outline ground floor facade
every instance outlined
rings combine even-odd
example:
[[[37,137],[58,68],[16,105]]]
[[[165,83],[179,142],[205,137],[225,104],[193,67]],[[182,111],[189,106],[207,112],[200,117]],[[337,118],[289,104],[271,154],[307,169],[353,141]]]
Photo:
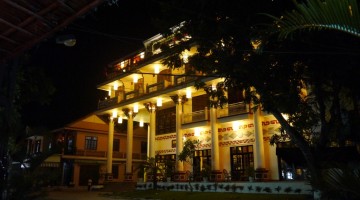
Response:
[[[269,141],[271,136],[279,131],[280,125],[276,119],[269,115],[262,117],[260,123],[256,123],[253,118],[248,118],[240,120],[229,121],[217,124],[217,133],[218,141],[217,148],[216,163],[214,163],[213,138],[212,127],[206,124],[208,123],[190,128],[181,130],[183,137],[180,138],[184,141],[191,140],[198,140],[199,144],[196,148],[193,159],[189,162],[183,162],[182,171],[189,171],[196,176],[205,166],[209,166],[214,170],[214,165],[218,166],[215,170],[229,173],[232,181],[239,181],[248,180],[248,171],[251,167],[252,169],[261,168],[266,170],[266,180],[280,180],[279,161],[276,152],[276,146],[272,146]],[[155,150],[158,162],[163,162],[166,160],[174,160],[176,163],[176,157],[179,153],[176,148],[177,142],[177,137],[176,133],[158,135],[155,138]],[[257,137],[262,137],[261,143],[256,143]],[[255,132],[260,128],[255,126],[261,126],[260,134]]]

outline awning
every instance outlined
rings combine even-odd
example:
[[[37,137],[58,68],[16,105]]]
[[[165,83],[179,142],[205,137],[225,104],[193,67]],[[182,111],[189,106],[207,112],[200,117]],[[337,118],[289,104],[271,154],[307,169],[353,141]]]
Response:
[[[41,167],[52,167],[56,168],[61,166],[60,165],[61,155],[57,154],[53,155],[50,156],[41,163]]]

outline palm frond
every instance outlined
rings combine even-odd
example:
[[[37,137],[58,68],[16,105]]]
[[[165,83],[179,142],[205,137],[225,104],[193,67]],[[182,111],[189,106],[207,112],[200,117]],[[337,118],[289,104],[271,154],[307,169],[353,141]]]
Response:
[[[322,175],[323,175],[323,179],[326,185],[326,188],[332,191],[337,191],[339,194],[342,193],[345,195],[350,195],[357,198],[360,198],[360,190],[359,192],[360,185],[360,181],[359,170],[357,169],[348,169],[330,168],[332,169],[325,170]]]
[[[278,33],[280,38],[285,38],[296,31],[300,31],[309,30],[307,31],[330,29],[344,32],[355,36],[360,38],[360,14],[358,5],[357,0],[309,0],[304,3],[298,3],[294,1],[296,9],[289,12],[284,13],[284,15],[280,17],[276,17],[269,14],[264,14],[275,20],[276,30]]]

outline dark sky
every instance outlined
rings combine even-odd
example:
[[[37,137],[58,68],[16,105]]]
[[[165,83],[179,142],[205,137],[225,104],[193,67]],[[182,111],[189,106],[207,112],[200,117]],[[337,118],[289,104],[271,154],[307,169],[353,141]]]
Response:
[[[96,11],[89,13],[84,17],[77,20],[63,30],[47,40],[40,43],[29,51],[31,58],[29,65],[33,67],[42,67],[51,79],[56,89],[56,91],[49,106],[42,106],[34,103],[25,107],[24,121],[28,125],[36,126],[43,125],[50,129],[59,128],[96,110],[98,101],[105,94],[95,87],[104,80],[104,69],[109,63],[142,47],[142,41],[158,33],[150,21],[155,8],[152,8],[150,1],[138,1],[124,0],[115,5],[110,6],[106,4],[99,6]],[[77,42],[74,47],[67,47],[56,43],[56,37],[65,34],[71,34],[75,35]]]

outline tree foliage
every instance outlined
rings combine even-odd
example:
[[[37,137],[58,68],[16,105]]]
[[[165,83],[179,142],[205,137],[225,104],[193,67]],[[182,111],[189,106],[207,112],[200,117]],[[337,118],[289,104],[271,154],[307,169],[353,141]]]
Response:
[[[198,140],[186,140],[184,144],[183,150],[182,150],[178,156],[179,160],[183,162],[186,162],[191,163],[193,158],[195,154],[196,149],[200,143],[200,141]]]
[[[357,80],[360,74],[357,69],[359,62],[358,57],[360,53],[358,49],[359,40],[354,37],[347,37],[344,33],[336,31],[304,33],[295,40],[278,40],[278,35],[273,34],[276,30],[263,29],[263,23],[271,24],[275,22],[265,22],[270,18],[259,18],[259,13],[265,13],[275,16],[294,7],[279,2],[275,10],[269,1],[260,2],[256,1],[246,4],[240,1],[225,2],[213,0],[208,2],[198,1],[196,5],[190,4],[193,8],[183,7],[175,11],[180,20],[185,20],[181,29],[182,33],[190,35],[197,46],[198,53],[189,58],[189,65],[209,76],[225,77],[224,86],[245,90],[247,102],[252,103],[271,113],[279,121],[282,129],[302,152],[307,162],[307,166],[315,182],[319,182],[321,165],[321,152],[332,143],[342,146],[350,140],[358,144],[360,142],[358,130],[359,126],[359,84]],[[167,59],[179,58],[181,51],[189,47],[185,43]],[[179,8],[173,0],[166,8]],[[335,3],[330,5],[326,9],[338,10]],[[257,3],[255,11],[250,7],[252,3]],[[171,68],[180,67],[172,64]],[[325,17],[330,17],[330,11]],[[181,1],[182,5],[187,1]],[[351,8],[356,9],[354,4]],[[317,149],[314,154],[313,148]],[[318,6],[316,9],[323,9]],[[170,12],[165,12],[170,16]]]
[[[294,10],[285,12],[283,16],[279,17],[274,16],[266,14],[267,15],[274,19],[275,23],[274,24],[276,28],[272,29],[279,33],[278,34],[280,38],[285,38],[290,35],[297,31],[307,31],[330,29],[347,33],[356,37],[360,37],[360,14],[358,5],[357,0],[308,0],[302,3],[299,3],[293,0],[296,7]]]
[[[15,181],[19,177],[12,176],[12,172],[16,175],[18,171],[10,171],[13,162],[23,162],[25,157],[23,140],[30,135],[26,135],[26,129],[24,123],[24,118],[23,111],[24,106],[28,105],[35,102],[41,105],[49,103],[50,97],[54,90],[54,88],[49,80],[41,70],[31,67],[26,64],[25,56],[8,63],[1,63],[0,66],[0,144],[0,177],[2,177],[0,180],[1,191],[8,189],[13,193],[8,193],[10,196],[22,193],[26,195],[24,190],[19,193],[17,189],[22,190],[23,188],[9,183],[28,184],[32,184],[25,181]],[[35,162],[34,162],[33,166],[37,166]]]

